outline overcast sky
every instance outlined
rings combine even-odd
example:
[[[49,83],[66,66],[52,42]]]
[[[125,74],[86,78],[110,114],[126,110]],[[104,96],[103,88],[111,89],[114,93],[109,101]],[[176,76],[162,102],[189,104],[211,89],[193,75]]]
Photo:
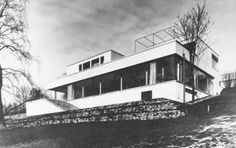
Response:
[[[64,72],[67,65],[109,49],[115,50],[125,55],[133,54],[134,48],[134,40],[139,37],[162,29],[172,25],[176,22],[176,18],[191,9],[198,1],[182,0],[72,0],[68,1],[58,0],[30,0],[28,7],[29,38],[31,42],[32,54],[41,62],[37,65],[34,65],[32,70],[34,78],[38,83],[44,86],[50,81],[54,80],[56,77]],[[236,50],[235,46],[236,40],[236,31],[235,27],[236,21],[236,0],[208,0],[206,6],[214,23],[211,29],[209,38],[211,42],[211,47],[220,54],[220,61],[221,73],[236,70]]]

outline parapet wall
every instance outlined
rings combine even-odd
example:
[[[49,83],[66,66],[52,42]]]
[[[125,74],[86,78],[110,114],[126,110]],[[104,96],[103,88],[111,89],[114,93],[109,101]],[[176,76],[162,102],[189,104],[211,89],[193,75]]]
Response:
[[[47,125],[54,124],[75,123],[90,122],[105,122],[109,121],[132,120],[151,120],[162,119],[177,118],[185,115],[183,108],[181,103],[166,99],[163,98],[155,99],[148,101],[141,101],[119,104],[105,106],[83,109],[68,111],[57,113],[41,115],[37,116],[33,116],[18,120],[14,120],[8,121],[8,125],[12,127],[27,127]]]

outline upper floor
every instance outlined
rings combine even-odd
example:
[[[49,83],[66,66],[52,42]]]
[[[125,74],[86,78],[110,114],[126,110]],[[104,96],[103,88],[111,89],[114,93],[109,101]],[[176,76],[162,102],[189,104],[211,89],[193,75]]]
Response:
[[[54,88],[70,84],[76,82],[91,78],[122,69],[133,66],[143,63],[158,59],[167,56],[176,54],[183,58],[187,61],[191,61],[190,51],[187,47],[178,41],[173,40],[160,46],[157,46],[147,50],[128,56],[124,57],[125,56],[119,54],[112,51],[109,51],[91,58],[84,60],[74,64],[67,67],[67,75],[52,82],[48,84],[48,89],[54,89]],[[194,65],[209,75],[214,78],[217,76],[218,72],[217,67],[218,59],[219,57],[217,53],[210,48],[203,42],[201,42],[201,48],[196,47],[196,53],[195,58]],[[88,63],[89,66],[84,69],[84,64]],[[104,57],[104,61],[105,62],[101,63],[101,58]],[[93,64],[93,61],[98,61],[97,64]],[[82,69],[80,72],[80,65],[83,65]]]
[[[78,62],[72,64],[67,66],[66,69],[66,75],[69,75],[84,71],[85,70],[107,63],[120,58],[124,57],[125,56],[113,50],[109,50],[104,52],[88,58]]]

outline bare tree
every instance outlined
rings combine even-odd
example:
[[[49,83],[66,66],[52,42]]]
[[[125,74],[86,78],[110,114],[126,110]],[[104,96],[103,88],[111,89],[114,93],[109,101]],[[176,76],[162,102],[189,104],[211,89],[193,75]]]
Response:
[[[209,32],[208,32],[210,27],[212,24],[211,19],[210,21],[210,16],[206,9],[206,3],[204,2],[202,6],[199,4],[197,4],[196,8],[194,7],[188,12],[181,17],[178,16],[178,22],[174,24],[181,31],[175,32],[178,36],[180,36],[188,42],[188,43],[195,42],[200,38],[203,40],[205,40]]]
[[[185,47],[189,49],[190,51],[190,63],[194,65],[195,62],[199,62],[201,56],[203,55],[204,51],[207,47],[205,43],[202,42],[205,41],[208,34],[209,29],[212,24],[210,20],[210,16],[206,9],[206,2],[204,1],[203,5],[197,4],[197,6],[192,8],[192,9],[181,17],[178,17],[178,22],[174,25],[178,28],[177,30],[173,30],[173,35],[185,41]],[[195,70],[194,69],[192,65],[192,89],[193,91],[192,96],[192,100],[194,100],[195,90],[195,85],[194,87],[195,82],[194,78],[196,74]],[[196,60],[195,57],[199,57]]]
[[[5,110],[5,114],[9,114],[12,111],[22,106],[24,106],[27,101],[37,100],[41,98],[49,98],[49,96],[48,96],[46,91],[38,86],[28,87],[30,86],[23,86],[19,88],[14,95],[16,98],[15,103],[16,104],[9,107]]]
[[[10,65],[3,62],[5,61],[1,61],[0,66],[0,127],[5,126],[4,119],[3,111],[2,96],[2,92],[4,91],[8,93],[11,91],[8,89],[15,89],[19,90],[18,85],[21,81],[26,81],[32,84],[33,83],[30,74],[26,70],[25,66],[28,62],[32,60],[32,56],[27,49],[29,44],[26,34],[27,23],[26,22],[26,12],[25,8],[26,4],[26,0],[0,0],[0,55],[4,55],[4,56],[9,62],[13,60],[15,61],[14,65]],[[20,79],[24,78],[25,80]]]

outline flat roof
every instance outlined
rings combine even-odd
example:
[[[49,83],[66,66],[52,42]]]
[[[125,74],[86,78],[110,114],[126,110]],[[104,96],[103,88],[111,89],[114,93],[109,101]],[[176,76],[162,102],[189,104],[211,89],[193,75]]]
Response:
[[[111,49],[109,50],[107,50],[103,52],[97,54],[84,59],[73,63],[66,66],[68,67],[76,64],[87,60],[91,58],[93,58],[97,56],[101,55],[108,52],[113,52],[118,54],[122,56],[124,56],[124,55],[118,52]]]

